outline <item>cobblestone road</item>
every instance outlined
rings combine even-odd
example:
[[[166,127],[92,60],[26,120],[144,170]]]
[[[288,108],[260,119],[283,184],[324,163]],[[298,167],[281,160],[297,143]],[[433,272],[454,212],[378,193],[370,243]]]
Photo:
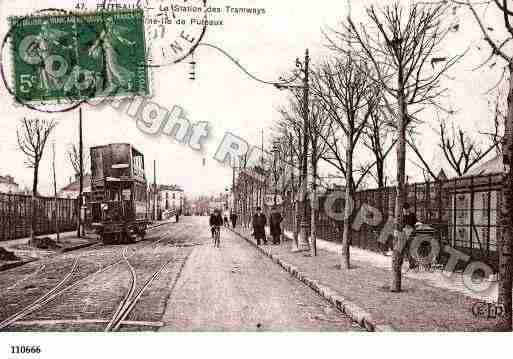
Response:
[[[230,231],[223,229],[220,249],[212,247],[207,217],[183,217],[179,223],[170,223],[149,231],[146,240],[130,245],[100,245],[63,254],[57,253],[44,259],[0,273],[0,329],[10,331],[104,331],[130,291],[133,276],[136,276],[132,298],[160,268],[164,268],[143,292],[133,308],[121,323],[119,330],[126,331],[204,331],[219,330],[242,331],[319,330],[340,331],[361,329],[316,294],[257,251],[245,241]],[[44,303],[29,311],[25,308],[44,297]],[[44,296],[64,279],[63,284],[50,297]],[[11,321],[19,313],[23,314]]]
[[[189,257],[168,302],[163,319],[164,325],[160,330],[251,330],[277,331],[290,330],[301,331],[305,330],[314,331],[326,330],[333,331],[360,330],[349,320],[311,290],[285,272],[281,268],[258,252],[245,241],[230,231],[223,229],[221,235],[221,248],[212,248],[207,216],[185,219],[197,223],[191,235],[205,244],[195,248]]]

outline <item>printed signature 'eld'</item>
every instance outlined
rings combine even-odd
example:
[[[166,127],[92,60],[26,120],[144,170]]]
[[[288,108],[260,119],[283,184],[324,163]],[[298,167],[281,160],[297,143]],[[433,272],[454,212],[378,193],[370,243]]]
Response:
[[[484,319],[496,319],[501,317],[505,315],[505,309],[503,304],[491,303],[481,301],[473,304],[472,308],[472,312],[474,317]]]

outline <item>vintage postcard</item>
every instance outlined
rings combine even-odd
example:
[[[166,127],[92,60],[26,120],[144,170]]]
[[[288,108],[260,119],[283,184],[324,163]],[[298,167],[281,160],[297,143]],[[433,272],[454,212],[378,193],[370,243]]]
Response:
[[[513,224],[513,2],[509,0],[323,0],[315,2],[278,0],[0,0],[0,354],[0,358],[128,357],[181,355],[200,356],[219,354],[236,357],[337,355],[342,345],[346,355],[432,356],[446,336],[425,336],[435,332],[458,332],[462,343],[452,346],[456,355],[491,355],[464,342],[472,331],[487,339],[492,331],[505,333],[498,340],[512,340]],[[402,341],[404,332],[423,333]]]

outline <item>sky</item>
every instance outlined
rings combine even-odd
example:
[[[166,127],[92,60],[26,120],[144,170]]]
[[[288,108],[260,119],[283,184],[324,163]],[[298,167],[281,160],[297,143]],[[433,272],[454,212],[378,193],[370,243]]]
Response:
[[[182,107],[192,123],[206,121],[210,124],[211,133],[201,153],[163,134],[149,135],[142,132],[127,114],[109,107],[96,108],[83,105],[84,141],[88,147],[116,142],[129,142],[145,154],[147,178],[153,178],[153,160],[157,163],[156,175],[158,183],[179,185],[190,195],[220,193],[231,184],[231,169],[218,163],[213,157],[226,132],[230,132],[259,147],[264,130],[264,142],[270,140],[272,123],[280,118],[276,108],[287,103],[287,93],[251,79],[219,52],[209,47],[198,47],[195,52],[196,80],[189,80],[190,65],[187,60],[177,64],[151,69],[153,101],[170,110],[174,105]],[[225,14],[212,16],[223,21],[223,26],[209,26],[202,41],[218,46],[227,52],[255,76],[266,81],[275,81],[294,67],[296,57],[302,57],[307,47],[314,63],[329,55],[321,30],[335,28],[348,14],[347,1],[323,0],[313,2],[284,0],[210,0],[209,5],[225,8],[225,6],[265,8],[265,15]],[[492,69],[471,70],[487,52],[478,51],[481,37],[468,13],[460,10],[452,17],[460,22],[460,31],[449,38],[445,50],[450,56],[470,49],[465,58],[452,69],[450,75],[454,80],[446,80],[451,95],[447,102],[457,111],[453,119],[465,128],[476,131],[488,128],[491,117],[484,90],[498,79],[498,66]],[[57,184],[59,188],[67,184],[73,172],[65,153],[70,144],[78,141],[78,111],[49,115],[15,105],[13,98],[1,84],[0,94],[0,175],[10,174],[23,186],[30,186],[33,172],[25,166],[23,154],[16,147],[16,129],[22,117],[56,119],[59,123],[50,140],[56,142]],[[3,39],[8,30],[7,17],[13,15],[25,15],[37,9],[46,8],[72,9],[77,2],[68,0],[0,0],[0,32]],[[437,169],[441,166],[433,132],[434,114],[427,110],[423,116],[425,124],[421,126],[419,141],[428,161]],[[49,194],[52,187],[51,174],[51,146],[47,146],[40,171],[40,193]],[[351,0],[352,17],[356,21],[364,21],[362,14],[365,6],[374,3],[382,4],[388,1]],[[413,179],[421,179],[420,171],[408,162],[407,169]],[[387,164],[389,175],[393,178],[395,154],[391,155]],[[92,11],[99,0],[77,1]],[[11,60],[9,50],[2,53],[2,64]],[[167,1],[149,0],[149,4],[157,6]],[[501,20],[492,14],[489,18],[490,22]],[[333,173],[337,171],[323,166],[324,171]],[[120,0],[120,4],[134,1]]]

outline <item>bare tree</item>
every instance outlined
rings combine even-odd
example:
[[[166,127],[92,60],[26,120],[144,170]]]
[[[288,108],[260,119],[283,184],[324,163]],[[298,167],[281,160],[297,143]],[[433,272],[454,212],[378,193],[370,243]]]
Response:
[[[38,195],[37,187],[38,189],[39,168],[43,155],[44,149],[49,136],[57,124],[54,120],[29,119],[23,118],[20,125],[16,130],[18,147],[25,155],[25,162],[28,167],[33,169],[32,202],[32,212],[30,236],[31,236],[32,241],[35,237],[36,211],[34,198]]]
[[[316,239],[317,232],[316,228],[318,212],[316,206],[318,193],[317,193],[319,182],[318,169],[319,161],[325,156],[328,151],[327,143],[323,140],[329,136],[331,119],[326,110],[323,103],[316,96],[313,92],[312,98],[309,102],[309,116],[308,127],[309,151],[308,155],[310,159],[312,184],[312,190],[310,194],[311,212],[310,230],[312,255],[317,256]],[[295,91],[290,101],[290,111],[286,116],[288,125],[293,127],[297,135],[301,135],[303,130],[303,113],[304,99],[302,93]],[[297,138],[298,142],[302,142],[302,138]],[[311,76],[316,76],[312,71]],[[303,159],[302,153],[301,158]]]
[[[504,135],[504,130],[506,118],[506,102],[503,97],[503,92],[500,90],[498,90],[494,100],[488,103],[493,107],[492,113],[493,112],[490,131],[481,131],[480,133],[488,137],[488,142],[489,146],[494,145],[496,154],[498,157],[502,157],[503,153],[502,152],[501,141]]]
[[[52,120],[31,119],[23,118],[20,125],[17,130],[17,139],[18,147],[26,156],[25,162],[28,167],[33,169],[33,180],[32,191],[33,195],[37,195],[39,167],[47,140],[50,134],[55,127],[57,123]]]
[[[362,68],[366,68],[366,64],[356,64],[358,60],[349,55],[345,55],[330,62],[328,61],[320,67],[319,71],[312,76],[312,92],[325,110],[331,121],[328,134],[334,134],[338,131],[333,131],[333,127],[337,127],[344,135],[345,145],[345,152],[343,156],[340,152],[339,139],[333,137],[327,138],[323,133],[319,133],[324,139],[326,148],[336,159],[346,179],[346,199],[352,198],[355,188],[353,173],[355,167],[353,159],[355,149],[365,129],[369,119],[377,104],[378,88]],[[344,226],[342,245],[342,255],[341,268],[350,269],[350,244],[351,240],[350,225],[351,207],[345,205]]]
[[[327,132],[330,128],[329,124],[331,122],[326,110],[321,102],[315,100],[310,102],[310,107],[309,132],[308,132],[311,151],[310,159],[311,158],[312,179],[311,208],[311,248],[313,257],[317,255],[317,242],[316,244],[318,210],[317,206],[318,202],[318,165],[323,156],[327,153],[328,149],[326,142],[322,139],[326,138]]]
[[[237,181],[239,193],[242,195],[236,197],[243,200],[240,201],[241,213],[241,221],[245,229],[249,226],[248,205],[248,181],[246,177],[246,172],[248,165],[248,151],[244,155],[240,155],[238,163],[239,163],[238,170],[239,168],[239,173]]]
[[[72,167],[75,175],[79,175],[80,173],[80,154],[79,147],[78,145],[73,143],[69,147],[66,153],[67,153],[68,160]],[[83,152],[83,166],[85,169],[86,174],[90,165],[90,155],[88,151]]]
[[[369,172],[376,182],[379,190],[385,187],[385,161],[393,148],[397,140],[393,138],[393,129],[390,125],[390,121],[386,112],[382,111],[377,105],[371,115],[364,131],[363,141],[363,145],[371,151],[375,159],[375,170]]]
[[[501,73],[509,75],[507,102],[507,114],[505,120],[505,125],[503,145],[503,153],[504,163],[509,167],[504,176],[502,192],[503,197],[501,211],[501,215],[503,228],[502,235],[498,237],[497,244],[499,259],[499,282],[498,301],[505,310],[504,315],[500,316],[499,329],[511,331],[513,327],[512,322],[512,305],[513,249],[513,168],[512,164],[513,144],[513,54],[511,50],[511,45],[513,41],[513,5],[510,0],[487,0],[474,3],[469,0],[453,1],[456,5],[465,5],[470,11],[490,50],[489,54],[483,64],[495,65],[499,61],[505,64]],[[488,9],[492,8],[500,14],[503,20],[501,24],[496,23],[490,24],[486,23],[484,15],[478,13],[479,8]],[[502,32],[493,30],[503,30],[503,38],[496,38],[501,35],[490,35]]]
[[[299,242],[299,229],[300,221],[298,220],[299,208],[299,198],[295,195],[302,186],[302,176],[295,176],[296,169],[300,168],[304,160],[303,147],[303,126],[299,113],[298,103],[290,99],[288,108],[283,107],[278,109],[281,116],[280,120],[276,123],[276,130],[284,144],[284,148],[289,155],[288,166],[286,167],[288,172],[287,176],[290,176],[290,182],[291,194],[290,198],[293,208],[293,249],[298,248]]]
[[[485,148],[475,137],[471,137],[468,132],[459,126],[455,126],[452,122],[448,127],[447,120],[441,119],[437,133],[439,137],[438,145],[441,149],[445,159],[451,168],[453,169],[457,176],[462,176],[466,174],[497,147],[497,143],[493,143]]]
[[[391,291],[397,292],[401,291],[403,251],[407,241],[402,231],[404,222],[403,210],[405,196],[406,129],[411,120],[423,105],[440,106],[437,101],[446,91],[441,86],[442,75],[462,56],[441,56],[440,51],[443,41],[451,31],[452,26],[445,26],[443,22],[448,6],[445,2],[437,5],[413,3],[406,9],[397,1],[391,5],[387,5],[378,10],[373,6],[366,8],[367,22],[356,24],[350,18],[343,24],[344,31],[335,33],[340,41],[332,40],[330,45],[335,49],[346,53],[352,51],[339,45],[348,43],[360,50],[373,66],[372,77],[381,87],[384,94],[383,98],[386,108],[395,120],[395,128],[398,134],[397,153],[397,196],[395,212],[396,233],[393,250]]]

